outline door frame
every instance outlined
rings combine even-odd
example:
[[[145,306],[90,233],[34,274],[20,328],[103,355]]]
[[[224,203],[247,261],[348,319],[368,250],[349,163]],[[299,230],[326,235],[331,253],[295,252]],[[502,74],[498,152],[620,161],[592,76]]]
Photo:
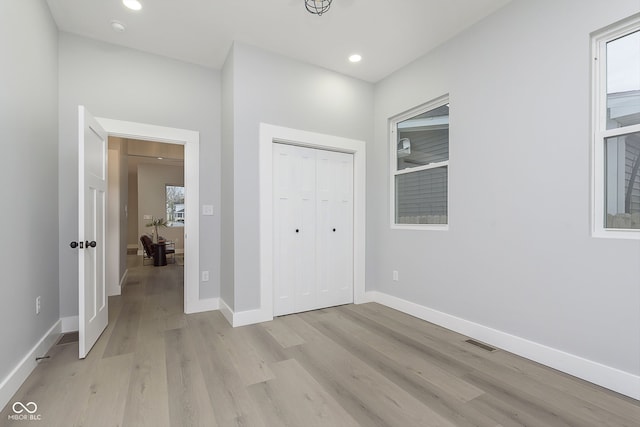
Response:
[[[274,142],[332,151],[336,151],[353,154],[354,160],[353,212],[354,216],[353,226],[354,238],[353,277],[354,303],[359,304],[365,302],[365,273],[366,193],[366,145],[364,141],[352,139],[260,123],[259,150],[260,206],[260,307],[251,318],[239,319],[237,325],[234,318],[234,326],[271,320],[273,319],[273,264],[274,260],[273,251],[273,146]]]
[[[184,277],[184,312],[188,314],[204,310],[200,301],[199,288],[199,162],[199,132],[190,130],[152,125],[148,124],[96,117],[96,119],[109,136],[150,141],[162,143],[178,144],[184,146],[184,163],[185,209],[193,216],[192,220],[186,219],[184,227],[184,246],[185,254]]]

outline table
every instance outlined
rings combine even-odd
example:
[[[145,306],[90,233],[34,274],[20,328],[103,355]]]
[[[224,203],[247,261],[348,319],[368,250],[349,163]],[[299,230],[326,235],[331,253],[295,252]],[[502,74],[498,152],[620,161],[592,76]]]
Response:
[[[161,242],[159,243],[155,243],[153,244],[154,252],[154,266],[163,266],[167,265],[166,254],[166,244],[165,242]]]

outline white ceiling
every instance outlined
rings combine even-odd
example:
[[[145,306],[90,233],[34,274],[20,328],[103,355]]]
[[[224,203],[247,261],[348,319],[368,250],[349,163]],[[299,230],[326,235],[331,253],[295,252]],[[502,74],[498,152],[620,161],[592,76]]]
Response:
[[[60,30],[217,69],[221,68],[232,42],[239,41],[290,57],[368,81],[375,82],[404,66],[509,2],[511,0],[334,0],[329,11],[321,16],[312,15],[306,11],[303,0],[140,0],[144,7],[138,13],[125,8],[119,0],[47,0],[55,20]],[[126,31],[118,34],[109,26],[112,19],[125,23]],[[362,62],[355,64],[348,63],[347,56],[357,52],[363,56]]]

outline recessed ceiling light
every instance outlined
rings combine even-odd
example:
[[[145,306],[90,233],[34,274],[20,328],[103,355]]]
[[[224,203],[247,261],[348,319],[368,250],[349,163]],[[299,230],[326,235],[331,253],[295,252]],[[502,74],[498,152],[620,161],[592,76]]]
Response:
[[[361,55],[357,54],[352,54],[354,55],[349,56],[349,61],[353,63],[356,63],[361,61],[362,59]]]
[[[112,21],[111,22],[111,26],[114,31],[119,32],[124,32],[126,29],[125,25],[118,21],[114,20]]]
[[[137,0],[122,0],[123,4],[128,8],[136,11],[141,10],[142,6],[142,4]]]
[[[162,160],[165,158],[161,157],[157,157],[158,160]]]

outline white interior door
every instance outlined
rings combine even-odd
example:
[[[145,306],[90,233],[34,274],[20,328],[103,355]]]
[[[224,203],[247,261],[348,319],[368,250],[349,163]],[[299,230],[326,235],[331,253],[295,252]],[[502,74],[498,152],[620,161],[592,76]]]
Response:
[[[79,330],[79,357],[84,359],[108,324],[108,301],[106,291],[105,266],[106,206],[107,182],[107,134],[88,111],[83,106],[79,106],[79,188],[78,192],[79,208]]]
[[[283,315],[353,302],[353,155],[275,143],[273,148],[274,264],[274,315]]]

